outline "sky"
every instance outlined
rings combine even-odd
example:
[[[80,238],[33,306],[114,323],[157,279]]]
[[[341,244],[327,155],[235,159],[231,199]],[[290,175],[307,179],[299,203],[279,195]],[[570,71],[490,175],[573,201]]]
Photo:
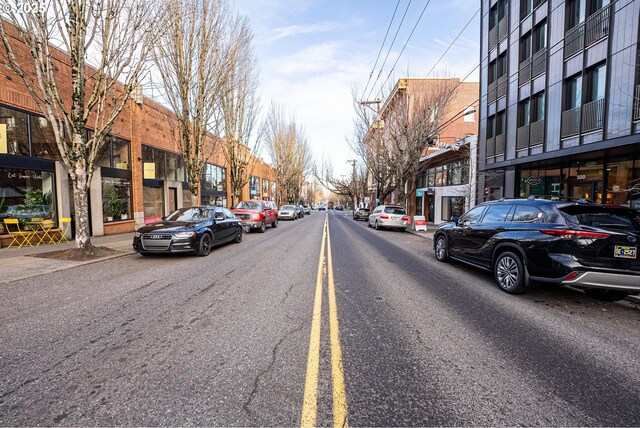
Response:
[[[346,143],[353,133],[353,87],[362,95],[372,73],[368,89],[361,98],[372,99],[383,96],[382,87],[386,90],[402,77],[464,77],[477,66],[479,59],[479,43],[480,1],[474,0],[230,0],[235,10],[249,19],[254,33],[254,46],[260,70],[262,112],[264,116],[272,102],[279,104],[303,127],[313,150],[315,163],[320,163],[324,159],[332,162],[336,175],[350,174],[351,167],[346,161],[357,158]],[[478,81],[477,69],[465,80]],[[431,73],[427,75],[443,54],[443,58]],[[373,68],[380,51],[380,57],[374,72]]]

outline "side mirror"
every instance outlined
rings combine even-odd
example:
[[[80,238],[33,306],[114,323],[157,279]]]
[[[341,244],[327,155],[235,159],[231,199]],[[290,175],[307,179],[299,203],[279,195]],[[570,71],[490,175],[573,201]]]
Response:
[[[460,217],[456,215],[453,215],[450,220],[450,221],[455,223],[457,224],[459,220]]]
[[[216,221],[220,221],[224,220],[224,215],[220,214],[216,214],[214,218]]]
[[[167,217],[168,216],[162,216],[162,221],[165,221]]]

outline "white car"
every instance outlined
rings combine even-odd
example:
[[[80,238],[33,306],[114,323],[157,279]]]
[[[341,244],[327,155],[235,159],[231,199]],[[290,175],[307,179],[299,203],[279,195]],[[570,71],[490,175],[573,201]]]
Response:
[[[296,220],[297,216],[295,206],[293,205],[284,205],[282,206],[281,206],[278,212],[278,219],[281,220],[289,219],[290,220]]]
[[[395,205],[380,205],[373,210],[369,215],[368,224],[369,227],[374,227],[378,230],[382,228],[389,228],[403,230],[409,225],[409,219],[403,207]]]

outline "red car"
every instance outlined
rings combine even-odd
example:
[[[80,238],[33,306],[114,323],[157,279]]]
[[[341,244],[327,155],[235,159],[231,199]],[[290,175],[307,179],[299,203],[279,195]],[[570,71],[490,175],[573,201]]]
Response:
[[[262,234],[266,231],[266,227],[269,223],[273,229],[278,226],[278,212],[275,203],[270,201],[251,200],[249,201],[240,201],[232,211],[235,215],[241,219],[243,224],[250,230],[258,229]]]

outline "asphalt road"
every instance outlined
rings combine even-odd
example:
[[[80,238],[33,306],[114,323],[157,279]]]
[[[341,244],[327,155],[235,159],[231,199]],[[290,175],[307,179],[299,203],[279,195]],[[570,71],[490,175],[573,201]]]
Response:
[[[519,297],[500,292],[489,275],[459,264],[441,264],[434,259],[430,241],[407,233],[369,230],[364,222],[354,222],[347,212],[329,212],[282,223],[264,234],[246,233],[242,243],[219,246],[206,258],[187,256],[128,256],[0,285],[0,425],[203,425],[212,426],[300,425],[304,408],[319,426],[334,425],[340,402],[336,397],[337,384],[344,385],[346,417],[350,426],[485,425],[640,426],[640,309],[631,303],[603,303],[570,289],[540,286]],[[317,322],[318,348],[314,348],[314,318]],[[339,324],[339,343],[329,339]],[[314,311],[318,288],[323,302]],[[328,219],[328,241],[322,232]],[[309,357],[318,354],[316,369]]]

